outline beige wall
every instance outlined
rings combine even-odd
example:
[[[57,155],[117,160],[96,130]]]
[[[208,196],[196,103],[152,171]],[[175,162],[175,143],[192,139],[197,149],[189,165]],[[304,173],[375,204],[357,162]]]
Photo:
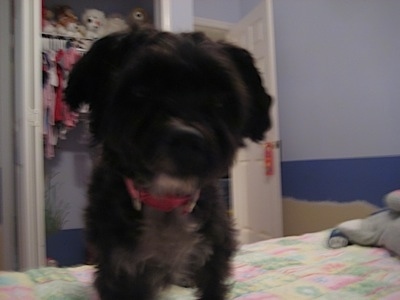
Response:
[[[290,198],[283,198],[283,211],[284,233],[285,236],[292,235],[296,235],[305,233],[318,231],[331,228],[344,221],[352,219],[363,218],[367,216],[379,208],[364,201],[355,201],[347,203],[330,202],[330,201],[313,202],[309,201]]]

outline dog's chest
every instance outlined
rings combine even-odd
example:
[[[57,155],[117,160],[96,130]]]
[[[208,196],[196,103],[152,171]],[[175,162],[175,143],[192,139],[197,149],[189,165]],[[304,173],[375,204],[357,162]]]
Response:
[[[203,266],[212,253],[211,245],[207,240],[199,231],[201,224],[197,221],[189,214],[183,214],[179,211],[167,213],[161,212],[154,209],[145,207],[141,233],[136,254],[151,265],[154,266],[162,272],[167,273],[169,280],[175,283],[180,282],[184,279],[190,277],[191,273]]]

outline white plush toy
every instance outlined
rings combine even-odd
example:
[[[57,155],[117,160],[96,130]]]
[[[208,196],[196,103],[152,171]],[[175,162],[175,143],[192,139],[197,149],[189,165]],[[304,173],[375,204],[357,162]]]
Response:
[[[106,19],[105,15],[102,11],[95,9],[86,9],[82,15],[82,16],[81,20],[86,29],[86,38],[93,39],[99,38],[103,36],[107,33],[105,27],[106,23]]]
[[[400,190],[396,190],[386,194],[383,200],[387,207],[363,219],[357,219],[344,222],[338,225],[332,232],[328,240],[328,245],[333,248],[339,248],[351,244],[356,244],[366,246],[373,246],[384,247],[400,256]]]

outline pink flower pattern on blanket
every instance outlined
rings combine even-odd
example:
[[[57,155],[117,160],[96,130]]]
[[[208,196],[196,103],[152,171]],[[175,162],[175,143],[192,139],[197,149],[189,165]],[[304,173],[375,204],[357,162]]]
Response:
[[[242,264],[243,265],[239,265],[235,266],[234,271],[234,280],[237,281],[245,281],[251,278],[259,276],[260,274],[265,272],[265,271],[259,268]]]

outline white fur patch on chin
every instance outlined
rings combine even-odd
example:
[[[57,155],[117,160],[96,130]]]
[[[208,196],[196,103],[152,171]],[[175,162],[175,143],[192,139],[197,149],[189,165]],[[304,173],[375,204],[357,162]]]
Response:
[[[166,174],[160,174],[155,177],[150,188],[150,192],[154,195],[191,195],[197,193],[199,188],[198,185],[198,180],[195,178],[190,178],[182,179],[170,176]]]

